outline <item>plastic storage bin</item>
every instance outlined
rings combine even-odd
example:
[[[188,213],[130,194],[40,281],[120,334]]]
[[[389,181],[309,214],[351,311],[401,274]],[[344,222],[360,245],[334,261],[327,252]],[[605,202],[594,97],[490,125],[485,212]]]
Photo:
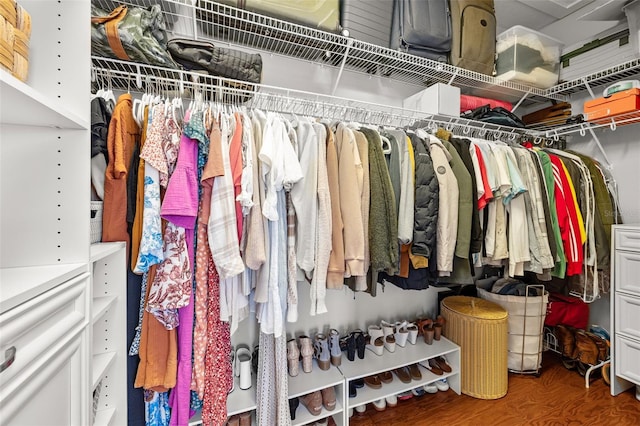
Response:
[[[517,25],[498,35],[496,47],[497,56],[496,65],[497,78],[504,80],[520,82],[532,86],[545,89],[558,83],[560,64],[559,60],[563,44],[559,41],[531,29]]]

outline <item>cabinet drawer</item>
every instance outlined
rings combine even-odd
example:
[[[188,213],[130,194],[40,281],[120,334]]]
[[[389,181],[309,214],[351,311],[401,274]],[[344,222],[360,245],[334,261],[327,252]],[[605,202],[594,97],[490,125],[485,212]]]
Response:
[[[616,375],[619,376],[636,384],[640,384],[640,361],[640,342],[634,340],[616,336],[615,343],[615,362],[614,366]]]
[[[0,315],[0,356],[4,355],[7,350],[15,349],[15,362],[3,371],[0,375],[0,387],[3,391],[8,388],[13,388],[20,385],[22,381],[29,380],[27,372],[32,369],[34,365],[45,363],[46,354],[61,343],[66,341],[87,325],[88,288],[89,274],[85,273],[54,288]]]
[[[621,294],[617,294],[615,307],[616,313],[616,321],[615,325],[616,333],[623,333],[633,338],[640,339],[640,321],[637,320],[640,316],[640,297],[632,297]]]
[[[640,251],[640,230],[637,231],[633,230],[616,230],[615,238],[616,242],[616,249],[629,250],[636,251]]]
[[[640,295],[640,252],[636,253],[631,252],[617,251],[615,254],[615,289],[634,293]]]

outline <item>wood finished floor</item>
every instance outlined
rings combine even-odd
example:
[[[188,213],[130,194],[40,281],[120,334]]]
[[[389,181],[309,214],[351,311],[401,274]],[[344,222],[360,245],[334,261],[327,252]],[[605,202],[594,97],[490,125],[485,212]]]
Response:
[[[356,426],[409,425],[413,426],[466,425],[480,426],[549,425],[594,425],[613,426],[640,425],[640,401],[636,400],[634,392],[629,391],[615,397],[610,396],[609,388],[600,377],[591,381],[590,389],[584,388],[584,378],[575,371],[565,370],[556,354],[545,351],[542,371],[540,377],[526,375],[510,374],[508,392],[505,397],[495,400],[482,400],[463,395],[458,396],[452,390],[399,402],[397,406],[377,413],[369,403],[364,414],[351,416],[350,425]]]

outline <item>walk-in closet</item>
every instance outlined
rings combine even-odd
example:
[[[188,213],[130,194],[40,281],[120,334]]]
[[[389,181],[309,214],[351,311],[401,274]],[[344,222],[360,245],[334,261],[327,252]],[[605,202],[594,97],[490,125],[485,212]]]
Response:
[[[336,425],[640,424],[640,144],[640,0],[0,0],[0,425],[221,426]]]

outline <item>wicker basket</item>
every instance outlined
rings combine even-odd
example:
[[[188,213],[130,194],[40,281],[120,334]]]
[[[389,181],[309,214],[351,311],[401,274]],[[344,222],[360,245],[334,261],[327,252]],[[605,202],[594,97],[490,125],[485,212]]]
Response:
[[[17,78],[25,82],[28,74],[29,41],[31,33],[31,17],[27,11],[13,0],[0,0],[0,66],[9,71]]]
[[[10,72],[13,72],[14,52],[14,42],[15,40],[14,25],[2,15],[0,15],[0,66]],[[4,9],[0,6],[0,11],[4,14]],[[0,0],[0,5],[5,4],[1,2],[5,0]]]
[[[91,201],[90,206],[90,243],[96,243],[101,241],[102,235],[102,231],[103,201]]]

